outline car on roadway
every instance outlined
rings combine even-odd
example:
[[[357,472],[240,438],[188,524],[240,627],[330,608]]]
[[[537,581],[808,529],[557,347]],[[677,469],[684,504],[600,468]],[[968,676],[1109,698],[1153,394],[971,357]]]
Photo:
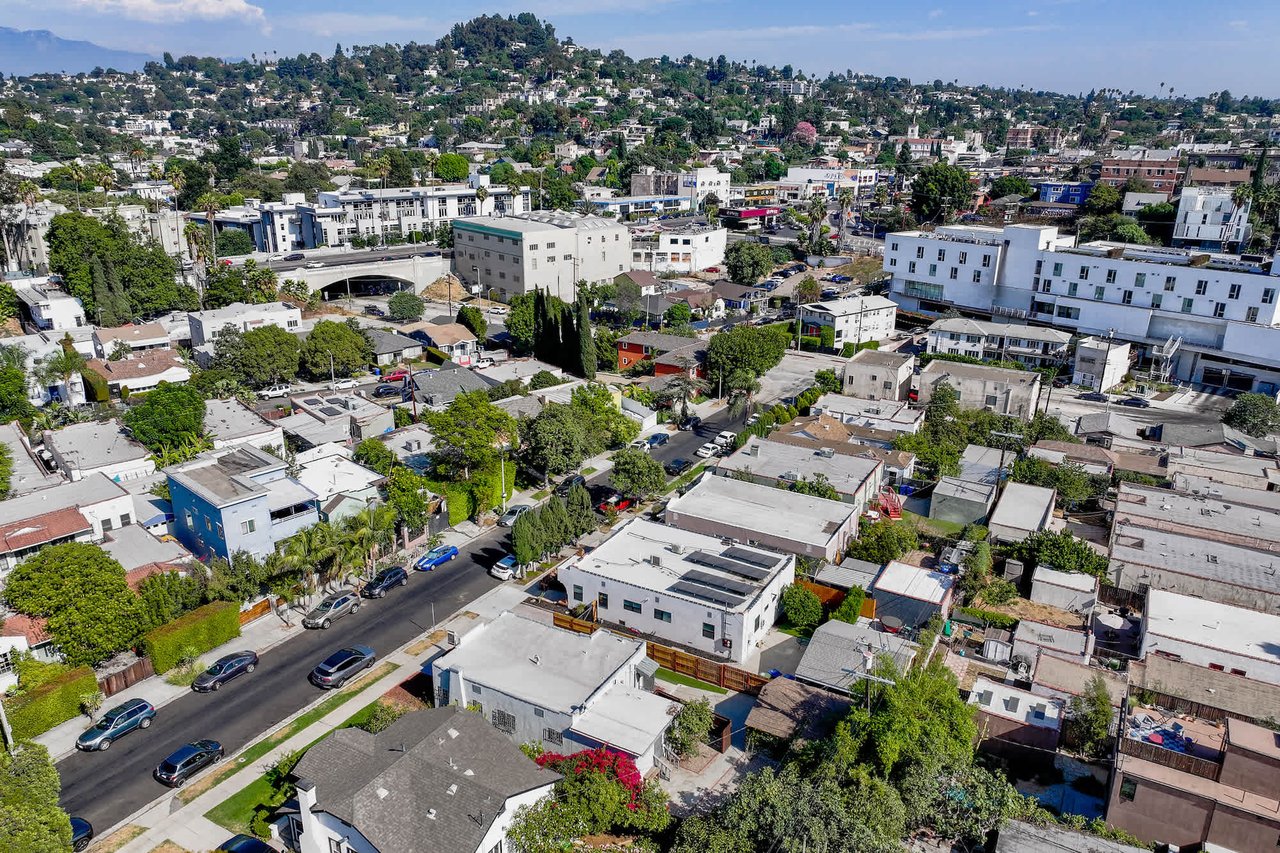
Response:
[[[223,747],[217,740],[204,739],[185,744],[161,762],[155,769],[153,775],[158,781],[170,787],[180,787],[201,770],[221,761],[225,754]]]
[[[305,268],[312,269],[322,268],[326,265],[322,262],[316,261],[305,264]]]
[[[635,439],[627,446],[631,449],[646,451],[650,450],[650,443],[645,439]]]
[[[353,389],[358,387],[360,383],[357,379],[350,377],[333,380],[329,385],[329,389],[335,391]]]
[[[357,673],[372,666],[376,658],[376,654],[372,648],[364,645],[354,645],[336,651],[315,667],[308,677],[312,684],[325,689],[338,688]]]
[[[701,418],[697,416],[690,416],[682,420],[678,425],[678,429],[681,431],[696,431],[700,426],[702,422]]]
[[[344,589],[327,596],[303,618],[302,623],[305,628],[313,628],[328,629],[333,621],[347,615],[358,611],[360,605],[359,598],[353,590]]]
[[[1118,401],[1119,405],[1138,408],[1151,408],[1151,402],[1144,398],[1135,396],[1130,396]]]
[[[398,385],[383,383],[379,383],[372,392],[375,399],[382,399],[394,397],[403,397],[404,389]]]
[[[722,449],[721,446],[712,442],[704,443],[694,454],[700,458],[711,458],[719,455]]]
[[[693,463],[689,460],[685,458],[675,458],[664,465],[664,471],[670,476],[677,477],[687,472],[693,467]]]
[[[430,571],[456,558],[459,554],[458,548],[451,545],[442,545],[431,549],[414,563],[414,568],[420,571]]]
[[[191,685],[193,692],[211,692],[219,690],[223,684],[241,675],[254,672],[259,662],[258,656],[254,651],[246,650],[232,653],[221,657],[195,679]]]
[[[489,570],[489,574],[497,579],[505,581],[515,579],[518,569],[518,565],[514,554],[508,554],[503,557]]]
[[[669,441],[669,434],[663,432],[651,435],[646,440],[647,450],[666,445]]]
[[[748,427],[752,426],[760,421],[760,413],[753,413],[746,418],[745,425]]]
[[[409,371],[404,368],[397,368],[382,375],[382,381],[387,382],[395,382],[402,381],[409,376]]]
[[[275,849],[271,847],[261,840],[251,836],[242,834],[237,834],[223,843],[215,849],[214,853],[276,853]]]
[[[504,316],[508,314],[510,310],[505,306],[499,305],[489,306],[487,313],[498,316]]]
[[[386,313],[383,309],[375,305],[366,305],[363,310],[363,313],[370,316],[379,317],[385,317]]]
[[[621,512],[631,507],[634,503],[634,499],[620,494],[615,491],[597,504],[597,510],[602,513],[607,514],[610,512]]]
[[[282,260],[291,262],[296,261],[304,260],[306,256],[302,253],[298,253],[294,252],[283,256]]]
[[[83,818],[72,816],[70,819],[72,834],[72,849],[78,853],[85,850],[94,836],[94,830],[92,824]]]
[[[108,749],[114,741],[135,730],[149,728],[156,715],[156,710],[152,704],[140,698],[134,698],[104,712],[95,725],[81,734],[76,741],[76,748],[85,751],[100,751]]]
[[[1077,399],[1093,402],[1108,402],[1110,398],[1105,393],[1095,392],[1086,392],[1078,395]]]
[[[731,448],[737,440],[737,434],[732,431],[726,430],[717,434],[713,441],[717,445],[723,448]]]
[[[518,504],[510,507],[502,514],[498,520],[497,525],[504,527],[512,527],[520,517],[532,509],[531,505]]]
[[[257,392],[258,396],[265,399],[283,398],[292,394],[300,393],[302,389],[296,386],[286,383],[278,383],[262,389]]]
[[[393,588],[406,585],[408,581],[408,575],[404,568],[397,566],[391,566],[383,569],[376,573],[373,577],[361,590],[361,596],[368,598],[380,598],[385,597],[388,591]]]
[[[580,485],[585,488],[587,484],[585,477],[579,474],[573,474],[562,480],[555,488],[554,494],[562,498],[566,498],[569,494],[575,485]]]

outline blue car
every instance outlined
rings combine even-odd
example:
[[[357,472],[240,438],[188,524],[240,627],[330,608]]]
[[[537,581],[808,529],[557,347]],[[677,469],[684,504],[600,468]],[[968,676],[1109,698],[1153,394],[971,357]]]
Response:
[[[415,568],[420,571],[429,571],[452,560],[458,556],[458,549],[454,546],[440,546],[430,550],[415,563]]]

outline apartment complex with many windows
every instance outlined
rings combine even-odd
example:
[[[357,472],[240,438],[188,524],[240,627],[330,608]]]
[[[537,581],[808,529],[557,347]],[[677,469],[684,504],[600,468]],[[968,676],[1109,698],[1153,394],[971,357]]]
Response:
[[[626,226],[606,218],[561,211],[541,211],[520,216],[474,217],[454,221],[453,273],[484,296],[504,300],[539,288],[572,303],[578,281],[590,284],[610,282],[620,273],[631,268],[631,240]]]
[[[1088,335],[1114,334],[1115,341],[1131,343],[1140,361],[1175,379],[1235,390],[1273,393],[1280,388],[1280,320],[1276,303],[1280,288],[1280,266],[1268,259],[1099,241],[1074,246],[1072,237],[1059,234],[1055,226],[1011,225],[1000,228],[981,226],[944,226],[935,230],[899,232],[887,237],[884,268],[892,277],[889,294],[902,310],[939,315],[954,309],[966,315],[987,318],[1011,318]]]

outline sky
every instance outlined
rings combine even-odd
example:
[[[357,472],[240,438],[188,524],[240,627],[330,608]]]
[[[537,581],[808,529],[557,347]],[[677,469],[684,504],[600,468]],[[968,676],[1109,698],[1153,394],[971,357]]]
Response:
[[[553,23],[557,33],[587,47],[621,48],[634,57],[695,54],[794,67],[812,75],[845,70],[924,81],[938,79],[1074,93],[1107,87],[1158,95],[1161,85],[1190,96],[1229,89],[1232,93],[1280,97],[1280,3],[1275,0],[1221,0],[1208,4],[1195,0],[919,0],[810,0],[797,8],[774,0],[492,0],[488,5],[471,7],[431,0],[159,0],[0,0],[0,23],[20,29],[47,29],[62,37],[89,40],[106,47],[145,52],[245,57],[266,52],[331,54],[335,43],[344,45],[435,41],[456,22],[484,13],[533,12]]]

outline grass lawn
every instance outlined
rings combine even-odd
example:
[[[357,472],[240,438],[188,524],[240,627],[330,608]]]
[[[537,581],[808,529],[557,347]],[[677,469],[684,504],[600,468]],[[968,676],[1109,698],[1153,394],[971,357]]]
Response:
[[[667,494],[684,487],[688,485],[702,473],[705,468],[705,463],[699,463],[683,475],[667,484],[666,488],[663,490],[663,494]]]
[[[171,840],[166,839],[165,841],[153,848],[149,853],[191,853]]]
[[[533,500],[541,500],[548,497],[551,493],[551,490],[545,489],[540,491],[536,492],[531,496]]]
[[[814,627],[803,627],[792,625],[784,619],[775,625],[775,628],[781,632],[806,640],[811,638],[814,630]]]
[[[314,707],[291,722],[244,750],[233,763],[227,764],[208,774],[196,782],[183,788],[178,794],[178,798],[185,805],[259,759],[278,746],[353,698],[369,684],[379,679],[395,668],[395,664],[383,663],[353,684],[333,692]]]
[[[581,470],[580,474],[585,477],[589,476],[597,472],[597,468],[589,466]]]
[[[658,679],[669,683],[682,685],[719,694],[728,694],[727,690],[709,682],[705,682],[691,676],[684,675],[667,669],[659,667],[654,676]]]
[[[135,824],[128,824],[115,832],[94,842],[94,853],[114,853],[136,838],[146,832],[146,828]]]
[[[951,538],[959,536],[965,525],[958,523],[935,519],[931,519],[903,510],[903,520],[909,522],[920,531],[933,536]]]

